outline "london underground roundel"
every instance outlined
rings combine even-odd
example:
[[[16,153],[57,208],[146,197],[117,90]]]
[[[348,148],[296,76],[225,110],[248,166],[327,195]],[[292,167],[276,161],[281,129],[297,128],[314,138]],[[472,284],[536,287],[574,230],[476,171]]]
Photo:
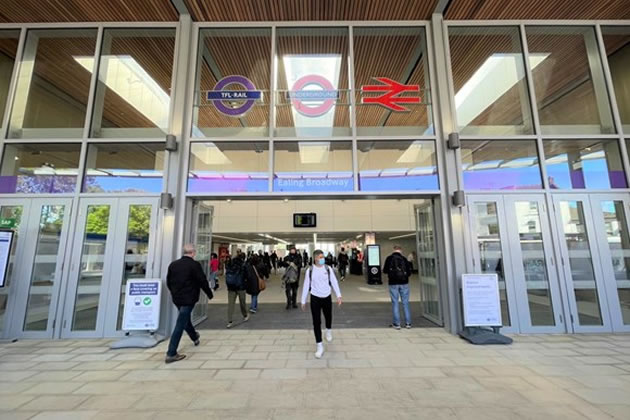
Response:
[[[245,77],[240,75],[230,75],[219,80],[212,90],[207,92],[207,100],[212,101],[217,110],[223,114],[233,117],[238,117],[244,115],[254,106],[255,102],[261,98],[262,92],[256,88],[252,81]],[[226,88],[235,85],[242,87],[245,90],[231,90]],[[238,104],[234,106],[229,106],[224,103],[227,101]]]
[[[329,80],[319,75],[308,75],[302,77],[295,82],[289,94],[294,109],[299,113],[307,117],[318,117],[324,115],[333,107],[338,96],[338,92]],[[321,89],[304,89],[310,86],[316,86]]]

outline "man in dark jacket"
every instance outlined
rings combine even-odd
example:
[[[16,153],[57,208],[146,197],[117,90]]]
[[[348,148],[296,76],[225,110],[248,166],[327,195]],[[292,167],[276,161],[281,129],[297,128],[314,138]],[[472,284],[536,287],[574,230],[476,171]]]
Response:
[[[175,327],[171,335],[165,362],[170,363],[184,359],[186,356],[177,352],[177,349],[184,330],[185,330],[193,342],[195,346],[199,345],[200,336],[192,324],[191,319],[191,314],[195,305],[199,299],[201,288],[210,299],[214,298],[210,288],[202,267],[200,263],[194,260],[196,253],[195,247],[191,244],[186,244],[183,249],[183,257],[171,263],[168,268],[167,279],[167,286],[172,296],[172,299],[179,312]]]
[[[402,253],[401,246],[395,245],[393,254],[386,258],[383,270],[383,273],[388,275],[390,296],[392,304],[393,322],[391,326],[399,331],[400,327],[399,299],[402,301],[406,324],[406,328],[411,328],[411,316],[409,306],[409,278],[411,274],[411,267],[407,259]]]
[[[291,308],[297,308],[297,294],[299,286],[299,281],[301,269],[303,261],[302,258],[294,246],[290,249],[290,253],[285,257],[284,261],[287,268],[283,277],[287,302],[286,307],[287,311]],[[297,277],[293,271],[293,270],[297,271]]]

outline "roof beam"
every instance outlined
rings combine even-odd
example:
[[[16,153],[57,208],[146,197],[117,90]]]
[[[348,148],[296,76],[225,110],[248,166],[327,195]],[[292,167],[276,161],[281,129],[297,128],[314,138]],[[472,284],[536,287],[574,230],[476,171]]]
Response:
[[[445,14],[446,10],[451,2],[453,0],[438,0],[438,2],[437,2],[434,10],[433,13],[444,14]]]
[[[191,15],[191,14],[184,0],[169,0],[176,9],[179,15]]]

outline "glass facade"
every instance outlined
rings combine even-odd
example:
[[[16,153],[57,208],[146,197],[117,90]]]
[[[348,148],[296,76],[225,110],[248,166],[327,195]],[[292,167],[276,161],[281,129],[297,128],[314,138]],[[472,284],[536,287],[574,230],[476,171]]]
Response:
[[[468,271],[498,273],[504,324],[519,331],[521,309],[529,309],[532,327],[562,327],[557,314],[564,313],[552,291],[557,282],[571,282],[581,326],[606,327],[608,308],[621,307],[621,317],[628,322],[627,228],[630,130],[630,25],[600,22],[559,25],[504,22],[474,26],[471,22],[446,21],[444,60],[435,50],[444,46],[432,38],[431,23],[379,24],[337,22],[325,27],[283,23],[235,26],[199,24],[189,46],[177,39],[179,23],[124,27],[99,23],[62,28],[31,25],[0,30],[0,197],[22,202],[1,205],[1,211],[19,208],[36,197],[65,196],[72,207],[47,206],[72,226],[67,236],[83,242],[77,252],[76,293],[69,332],[98,330],[110,279],[104,274],[105,240],[124,237],[125,226],[110,228],[121,212],[110,198],[145,196],[154,199],[165,190],[181,200],[213,196],[356,196],[411,195],[440,197],[442,205],[451,205],[444,179],[454,180],[470,196],[515,197],[518,227],[502,225],[500,200],[479,199],[465,217],[478,217],[476,238],[465,243],[452,231],[454,245],[478,252],[484,267],[465,267]],[[117,272],[117,328],[121,327],[121,304],[126,280],[148,274],[150,237],[174,240],[152,231],[131,231],[152,207],[144,202],[132,204],[127,223],[127,247],[134,251],[123,259],[124,273]],[[40,266],[34,266],[23,325],[25,331],[44,331],[49,320],[33,314],[52,302]],[[71,249],[60,237],[61,226],[50,221],[42,222],[32,261],[48,254],[42,245]],[[521,266],[525,277],[523,301],[511,302],[513,272],[506,261]],[[447,100],[436,102],[436,71],[444,71]],[[87,224],[77,227],[77,208],[83,199],[96,200],[87,207]],[[180,204],[163,213],[175,212],[176,230],[188,222]],[[446,148],[449,132],[459,133],[462,146],[454,152]],[[559,258],[566,248],[567,273],[562,273],[550,257]],[[166,151],[164,139],[170,133],[177,137],[177,150]],[[618,302],[604,303],[603,289],[616,290]],[[0,293],[0,322],[9,307],[5,294]],[[604,271],[614,273],[616,279],[598,279]],[[558,245],[544,240],[546,236],[560,239]],[[510,257],[516,250],[523,256],[515,262]],[[558,198],[563,195],[581,195],[580,199]],[[471,228],[465,222],[452,230]]]

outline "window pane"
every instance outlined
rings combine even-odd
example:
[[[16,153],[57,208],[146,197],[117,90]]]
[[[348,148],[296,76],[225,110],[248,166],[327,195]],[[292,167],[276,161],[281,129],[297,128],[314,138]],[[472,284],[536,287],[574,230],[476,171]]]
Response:
[[[28,300],[23,328],[27,331],[46,331],[48,324],[51,300],[53,299],[53,288],[55,284],[58,258],[64,217],[65,205],[43,205],[41,209],[39,228],[30,282]]]
[[[544,142],[547,172],[550,189],[596,189],[627,188],[620,152],[618,140],[548,140]]]
[[[354,190],[352,163],[352,142],[336,142],[310,141],[308,142],[274,142],[274,173],[273,190],[287,192],[329,192],[350,191]]]
[[[4,31],[0,31],[0,116],[4,115],[4,112],[7,101],[11,79],[15,61],[19,34],[19,30],[8,30]]]
[[[542,189],[542,183],[537,152],[536,141],[528,141],[512,140],[510,141],[462,141],[461,151],[464,185],[465,189],[474,190],[504,190],[527,189]]]
[[[16,96],[12,109],[9,138],[75,138],[82,137],[91,78],[93,69],[96,37],[96,30],[85,29],[75,30],[50,30],[29,30],[24,51],[23,64],[20,68]]]
[[[547,134],[594,134],[614,132],[609,102],[595,35],[594,27],[526,27],[527,37],[530,56],[529,61],[532,72],[542,133]]]
[[[162,137],[168,132],[168,125],[172,71],[175,43],[175,29],[109,29],[104,31],[91,131],[93,137]]]
[[[2,165],[0,169],[0,193],[67,193],[75,191],[80,156],[81,144],[67,143],[65,144],[6,144],[4,151]]]
[[[247,142],[231,143],[207,143],[192,143],[191,148],[190,164],[188,179],[188,191],[193,193],[198,192],[268,192],[269,164],[269,144],[265,142],[251,143]]]
[[[400,191],[439,190],[435,146],[432,141],[359,141],[358,146],[359,187],[360,191]]]
[[[431,99],[429,87],[429,68],[427,64],[426,39],[423,27],[406,28],[402,27],[384,28],[354,28],[354,47],[355,61],[357,134],[370,136],[389,135],[414,135],[433,134],[431,111]],[[382,91],[372,93],[362,91],[362,85],[386,85],[374,79],[384,77],[405,85],[418,85],[420,91],[401,93],[397,97],[412,97],[421,99],[421,103],[401,103],[403,110],[393,111],[376,103],[363,103],[365,99],[379,97],[387,93]]]
[[[254,137],[269,136],[269,124],[271,29],[267,28],[239,29],[202,29],[200,35],[196,81],[193,132],[193,137]],[[234,99],[249,89],[246,100]],[[230,100],[216,100],[208,99],[209,94],[215,97],[226,97]]]
[[[617,105],[624,132],[630,134],[630,73],[628,70],[630,67],[630,27],[611,26],[609,27],[602,27],[603,40],[605,45],[607,57],[615,93]]]
[[[302,137],[309,136],[317,137],[346,136],[351,135],[349,114],[348,53],[348,28],[278,28],[277,33],[276,60],[278,68],[276,102],[276,136]]]
[[[448,30],[458,127],[462,134],[475,135],[507,135],[528,134],[533,132],[528,90],[525,75],[525,69],[520,36],[518,27],[452,27]]]
[[[164,145],[159,143],[143,143],[133,144],[118,143],[114,144],[90,144],[88,148],[86,167],[86,173],[83,184],[82,192],[147,192],[158,193],[162,191],[162,179],[164,163]]]

